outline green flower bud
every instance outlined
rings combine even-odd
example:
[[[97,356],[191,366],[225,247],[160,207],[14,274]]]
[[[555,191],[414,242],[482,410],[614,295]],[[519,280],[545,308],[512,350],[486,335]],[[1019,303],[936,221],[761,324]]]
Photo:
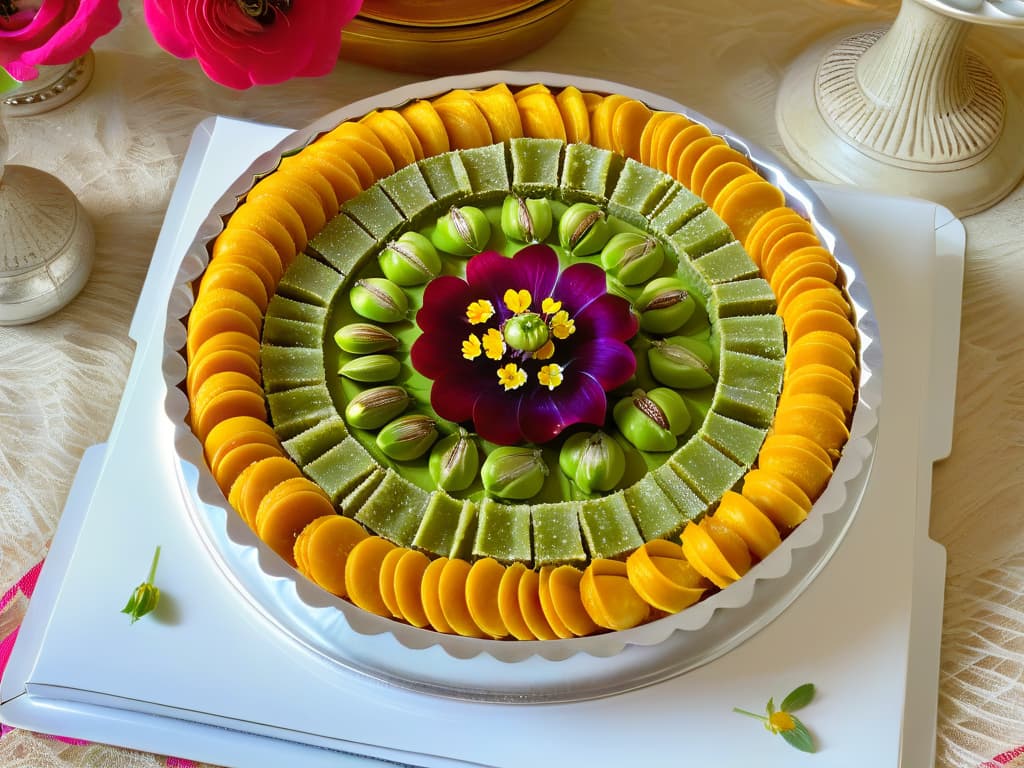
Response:
[[[528,312],[508,318],[503,327],[503,335],[508,346],[514,349],[529,352],[534,352],[544,346],[550,335],[548,326],[542,317],[532,312]]]
[[[399,360],[388,354],[372,354],[358,357],[343,364],[339,369],[339,374],[357,382],[371,383],[389,381],[398,376],[401,366]]]
[[[528,199],[515,196],[507,196],[503,203],[501,215],[501,226],[505,235],[510,239],[525,243],[543,242],[550,234],[553,224],[553,218],[550,203],[546,198]]]
[[[677,436],[683,434],[690,426],[691,417],[682,396],[670,388],[661,387],[645,392],[640,389],[634,391],[632,395],[619,401],[613,409],[613,419],[624,436],[640,450],[657,452],[674,450],[677,443]]]
[[[153,611],[158,605],[160,598],[160,589],[154,585],[154,581],[161,548],[157,546],[154,553],[147,579],[134,590],[127,603],[121,612],[130,616],[130,623],[134,624],[138,619]]]
[[[388,457],[400,461],[410,461],[418,458],[427,452],[437,439],[439,435],[434,419],[420,414],[411,414],[396,418],[381,429],[376,438],[376,444]]]
[[[473,206],[452,207],[447,214],[439,218],[431,236],[432,243],[439,249],[454,255],[469,256],[483,251],[491,237],[490,223],[483,211]]]
[[[386,277],[401,286],[411,286],[422,285],[435,277],[440,273],[442,266],[441,260],[433,244],[426,236],[414,231],[406,231],[397,240],[388,244],[378,257],[379,264]]]
[[[364,278],[356,281],[350,292],[350,302],[354,311],[365,318],[380,322],[396,322],[405,318],[408,311],[408,298],[401,287],[387,278]]]
[[[459,432],[441,439],[433,447],[429,460],[429,471],[437,487],[448,492],[455,492],[465,490],[474,482],[480,467],[478,447],[468,432],[460,427]]]
[[[681,389],[696,389],[712,385],[715,381],[711,371],[712,349],[707,342],[683,336],[676,336],[654,342],[647,354],[649,366],[654,378],[664,385]]]
[[[611,490],[621,479],[625,471],[625,459],[623,451],[617,442],[603,431],[591,433],[581,432],[573,435],[564,443],[559,456],[559,463],[562,470],[585,493]]]
[[[524,500],[536,495],[542,487],[549,470],[543,460],[541,450],[536,448],[513,446],[504,446],[495,449],[487,457],[481,469],[481,477],[484,487],[490,493],[501,498]]]
[[[558,232],[560,244],[572,255],[583,256],[594,254],[601,250],[611,237],[611,228],[602,209],[594,204],[580,202],[573,204],[563,213],[559,223]]]
[[[651,280],[634,303],[634,307],[639,317],[639,324],[642,329],[652,333],[667,334],[674,332],[684,325],[694,312],[696,304],[693,298],[680,280],[672,277],[664,277]]]
[[[617,276],[618,280],[626,285],[637,285],[645,282],[651,278],[662,268],[664,261],[664,251],[660,243],[652,237],[638,233],[623,232],[613,235],[601,252],[601,261],[606,270]]]
[[[350,400],[345,409],[345,418],[352,427],[363,429],[378,429],[402,413],[410,404],[410,396],[404,388],[396,385],[385,385],[361,391]]]
[[[388,331],[375,325],[368,323],[356,322],[344,326],[338,329],[334,335],[334,339],[339,348],[346,352],[353,354],[364,354],[396,350],[400,345],[398,338]]]

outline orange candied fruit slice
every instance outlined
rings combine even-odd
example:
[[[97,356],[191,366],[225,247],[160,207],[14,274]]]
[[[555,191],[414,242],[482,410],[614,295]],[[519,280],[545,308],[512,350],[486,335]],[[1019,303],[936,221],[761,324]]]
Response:
[[[372,130],[384,146],[393,167],[392,172],[415,162],[423,156],[422,146],[412,129],[402,116],[393,110],[375,110],[362,117],[360,122]],[[398,120],[393,120],[392,115],[398,116]]]
[[[449,561],[447,557],[440,557],[429,562],[423,573],[420,587],[421,591],[421,601],[425,615],[434,630],[444,633],[452,633],[454,630],[444,617],[440,596],[440,578],[443,570]]]
[[[368,612],[388,618],[392,616],[381,594],[380,583],[381,568],[386,555],[396,547],[393,543],[381,537],[373,535],[358,541],[345,558],[344,582],[348,598],[357,606]]]
[[[450,150],[449,138],[442,121],[430,101],[421,99],[408,104],[401,109],[401,113],[416,134],[423,149],[424,155],[428,157],[444,153]]]
[[[320,197],[314,189],[300,177],[296,175],[277,172],[268,175],[256,183],[246,196],[247,201],[255,201],[265,196],[279,195],[298,213],[303,223],[306,239],[310,238],[322,229],[333,212],[325,211]]]
[[[615,147],[613,142],[612,125],[614,115],[619,106],[630,100],[627,96],[620,94],[610,94],[601,98],[590,114],[591,136],[591,143],[600,148],[614,151]]]
[[[745,543],[749,549],[758,559],[762,560],[781,544],[781,537],[773,522],[755,505],[738,493],[726,490],[712,519],[737,534]]]
[[[287,456],[279,455],[260,460],[248,466],[233,484],[229,496],[229,501],[251,527],[255,530],[255,518],[261,501],[272,489],[285,480],[301,476],[301,471]]]
[[[493,142],[501,142],[514,138],[518,138],[524,135],[523,121],[514,96],[506,84],[500,83],[482,90],[470,91],[471,96],[476,102],[489,126]]]
[[[259,442],[252,442],[239,445],[226,453],[213,471],[214,477],[218,485],[224,493],[228,493],[240,474],[250,465],[261,460],[281,456],[281,451],[277,446]]]
[[[626,564],[618,561],[599,559],[592,560],[583,574],[580,585],[581,598],[586,611],[598,626],[615,631],[629,629],[646,621],[650,615],[650,606],[640,596],[629,582]]]
[[[470,637],[485,637],[484,632],[474,621],[468,607],[466,591],[466,583],[471,567],[468,562],[459,558],[451,558],[445,565],[441,572],[438,584],[438,592],[442,611],[447,622],[456,633]]]
[[[473,563],[466,578],[466,603],[473,622],[489,636],[499,638],[507,636],[509,631],[502,617],[498,603],[498,593],[506,568],[494,558],[483,558]]]
[[[421,587],[425,572],[430,562],[428,557],[421,552],[414,550],[405,550],[395,569],[395,595],[397,606],[407,622],[416,627],[425,627],[430,623],[424,608]]]
[[[805,520],[811,507],[811,501],[796,483],[778,472],[764,468],[759,468],[748,472],[743,481],[742,495],[756,505],[780,529],[790,530]]]
[[[564,639],[572,638],[574,634],[562,620],[555,607],[550,592],[550,580],[551,574],[555,567],[551,565],[546,565],[541,568],[539,573],[538,592],[543,613],[548,623],[557,637]]]
[[[615,152],[638,161],[641,153],[640,148],[644,130],[653,113],[646,105],[635,99],[628,99],[615,109],[611,122],[611,140]]]
[[[779,188],[767,181],[761,180],[753,183],[744,185],[728,195],[723,194],[716,202],[718,214],[730,228],[737,239],[743,242],[757,219],[766,211],[785,204],[785,196]]]
[[[580,570],[570,565],[564,564],[553,568],[547,583],[547,587],[551,603],[559,618],[572,634],[578,636],[588,636],[599,629],[586,611],[580,593],[580,586],[583,574]]]
[[[505,569],[498,589],[497,604],[503,622],[511,635],[518,640],[533,640],[537,639],[526,623],[519,600],[518,590],[523,574],[528,570],[522,562],[516,562]]]
[[[707,582],[686,559],[680,545],[659,539],[650,541],[633,552],[627,559],[627,576],[639,595],[652,606],[668,613],[676,613],[697,602],[706,590]]]
[[[397,546],[387,553],[382,561],[379,576],[379,587],[382,599],[391,614],[397,619],[406,620],[397,601],[396,574],[398,564],[403,556],[411,550]]]
[[[467,149],[492,144],[493,140],[489,124],[472,95],[467,91],[458,88],[435,99],[433,105],[444,125],[453,149]]]
[[[312,531],[304,550],[309,575],[312,580],[327,591],[343,598],[347,593],[346,568],[348,558],[359,543],[370,537],[364,528],[350,518],[335,514],[326,518],[317,528]]]
[[[294,543],[300,532],[313,520],[321,516],[334,513],[334,508],[327,496],[316,484],[304,477],[288,479],[273,488],[261,501],[256,514],[256,531],[258,536],[291,565],[294,566]]]
[[[540,578],[537,572],[526,568],[521,575],[517,588],[517,597],[522,617],[531,634],[536,638],[542,640],[552,640],[557,639],[557,635],[548,622],[543,610],[540,598]]]
[[[574,86],[568,86],[560,91],[556,96],[556,102],[562,117],[567,143],[588,143],[590,139],[590,114],[583,93]]]

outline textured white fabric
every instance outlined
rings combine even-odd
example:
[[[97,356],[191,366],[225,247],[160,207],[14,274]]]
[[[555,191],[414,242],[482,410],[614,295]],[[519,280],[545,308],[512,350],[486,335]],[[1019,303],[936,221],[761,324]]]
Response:
[[[206,80],[194,62],[176,60],[157,48],[146,31],[139,2],[123,3],[125,22],[95,45],[96,71],[90,87],[73,102],[45,115],[7,119],[12,163],[35,166],[58,176],[78,195],[94,221],[97,237],[96,264],[85,290],[67,309],[34,325],[0,329],[0,593],[45,554],[83,450],[108,436],[134,351],[126,333],[179,167],[194,127],[212,113],[298,128],[346,102],[422,78],[341,62],[330,76],[238,93]],[[941,667],[938,764],[971,767],[1024,742],[1024,530],[1020,523],[1024,478],[1024,265],[1019,237],[1024,230],[1024,187],[1019,186],[1004,202],[965,220],[968,236],[953,454],[935,471],[932,535],[949,550],[949,565]],[[784,157],[774,118],[775,94],[788,64],[820,37],[852,25],[883,25],[894,17],[897,3],[848,0],[734,0],[728,3],[682,3],[675,0],[583,0],[567,28],[544,47],[504,67],[565,72],[608,79],[657,92],[693,107]],[[164,759],[100,746],[72,746],[17,732],[0,739],[0,766],[163,766]],[[978,28],[970,39],[1024,100],[1024,31]],[[4,632],[24,606],[17,600],[0,619]]]

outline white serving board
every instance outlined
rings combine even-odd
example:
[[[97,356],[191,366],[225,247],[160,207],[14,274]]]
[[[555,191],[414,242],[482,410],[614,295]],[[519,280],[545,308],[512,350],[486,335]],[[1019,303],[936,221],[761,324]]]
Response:
[[[882,413],[874,469],[861,509],[839,550],[811,585],[781,617],[733,651],[687,674],[633,692],[572,704],[521,705],[455,701],[390,687],[326,661],[284,634],[243,598],[218,566],[182,508],[170,423],[162,413],[161,322],[180,254],[211,205],[257,154],[278,142],[283,130],[217,118],[198,127],[176,188],[131,331],[139,346],[109,443],[89,449],[83,461],[0,690],[0,718],[11,725],[232,766],[366,765],[361,754],[414,765],[514,766],[557,763],[748,766],[931,766],[933,758],[945,552],[927,537],[932,462],[947,455],[950,441],[959,321],[947,308],[959,306],[964,246],[962,225],[934,204],[815,186],[861,264],[878,316],[884,355]],[[803,717],[820,742],[817,756],[802,755],[731,708],[762,709],[767,699],[810,680],[820,692]],[[157,580],[165,594],[159,611],[131,627],[119,609],[145,573],[157,544],[163,548]],[[432,652],[424,651],[424,664],[452,662]]]

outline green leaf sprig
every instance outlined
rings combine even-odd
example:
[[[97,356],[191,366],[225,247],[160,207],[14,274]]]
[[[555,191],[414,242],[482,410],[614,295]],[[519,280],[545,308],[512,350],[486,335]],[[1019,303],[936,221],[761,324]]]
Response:
[[[139,619],[155,609],[160,599],[160,589],[153,584],[160,554],[160,549],[158,545],[155,550],[147,580],[138,586],[133,592],[126,605],[121,612],[130,615],[132,625]]]
[[[791,713],[806,706],[813,700],[815,689],[814,684],[808,683],[796,688],[787,695],[777,709],[772,698],[769,699],[766,708],[766,715],[760,715],[735,707],[733,711],[762,721],[766,730],[779,735],[793,747],[804,752],[812,753],[816,751],[813,736],[802,722]]]

